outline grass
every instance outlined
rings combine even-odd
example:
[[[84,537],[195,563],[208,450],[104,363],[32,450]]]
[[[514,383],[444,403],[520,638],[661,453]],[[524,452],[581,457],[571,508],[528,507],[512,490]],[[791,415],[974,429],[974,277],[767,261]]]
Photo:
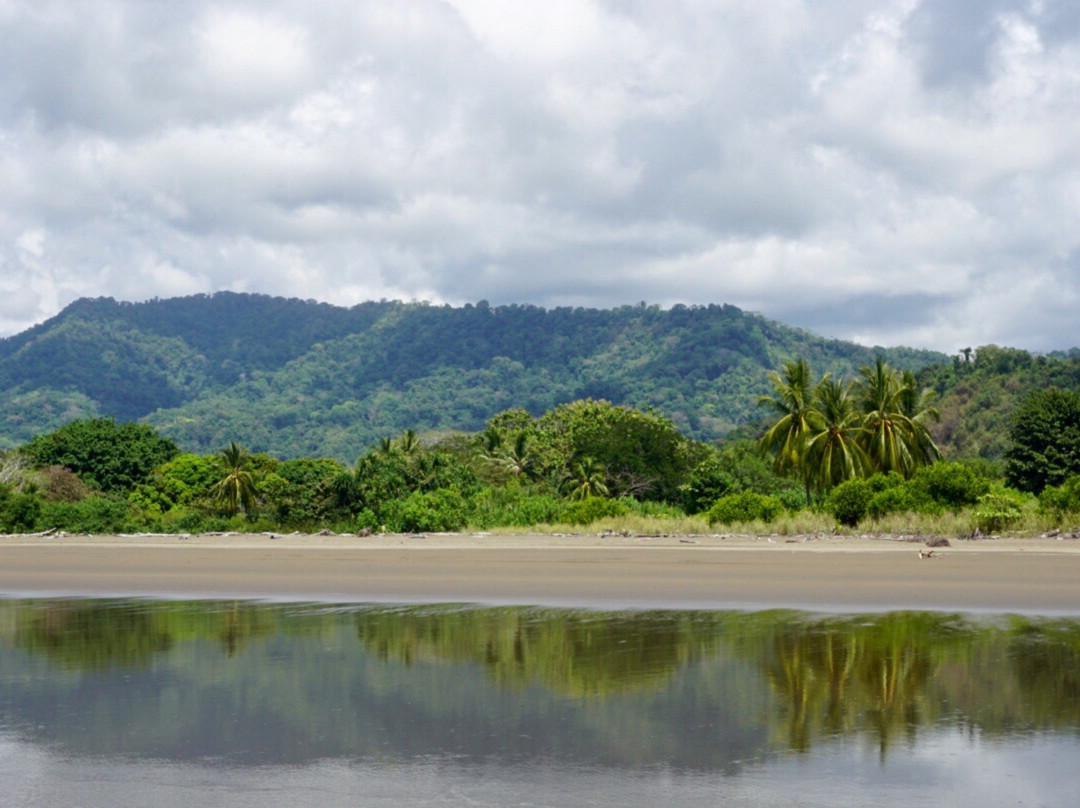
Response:
[[[761,521],[708,525],[703,515],[691,516],[645,516],[637,514],[601,518],[587,525],[553,524],[488,528],[487,532],[504,535],[597,533],[610,532],[634,535],[684,535],[703,534],[778,535],[785,536],[827,534],[856,536],[870,534],[966,538],[971,536],[977,524],[976,508],[972,507],[955,512],[947,511],[937,514],[915,513],[890,514],[879,519],[866,518],[853,528],[840,526],[830,514],[815,510],[805,510],[785,514],[769,524]],[[1080,530],[1080,516],[1070,515],[1062,519],[1040,512],[1035,501],[1025,502],[1018,521],[993,535],[1036,536],[1054,530]]]

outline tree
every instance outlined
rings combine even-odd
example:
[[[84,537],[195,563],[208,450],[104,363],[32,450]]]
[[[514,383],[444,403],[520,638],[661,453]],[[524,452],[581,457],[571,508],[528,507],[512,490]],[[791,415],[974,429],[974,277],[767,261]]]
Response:
[[[591,457],[584,457],[573,464],[569,475],[563,485],[564,493],[568,494],[571,500],[583,500],[590,497],[608,496],[609,490],[605,482],[606,474],[604,466]]]
[[[1070,392],[1054,387],[1029,394],[1023,401],[1015,414],[1010,432],[1011,447],[1005,452],[1006,466],[1005,475],[1007,484],[1017,489],[1038,494],[1048,486],[1060,486],[1072,475],[1080,472],[1080,392]]]
[[[837,485],[851,479],[863,476],[869,465],[869,459],[859,441],[862,430],[862,420],[852,393],[852,383],[835,380],[826,375],[814,390],[815,409],[808,415],[808,433],[805,439],[803,463],[808,481],[818,492],[827,492]]]
[[[936,411],[928,405],[931,394],[918,391],[913,375],[906,377],[889,367],[879,356],[874,365],[860,368],[861,379],[855,387],[863,418],[860,443],[870,462],[871,470],[886,473],[893,470],[908,479],[920,467],[935,461],[941,455],[925,427],[925,421],[936,417]]]
[[[37,437],[26,445],[24,450],[40,466],[58,465],[67,467],[88,485],[107,493],[127,492],[148,479],[152,471],[177,455],[180,451],[174,442],[160,436],[149,426],[128,422],[117,424],[110,417],[74,421],[49,434]]]
[[[873,366],[860,367],[861,380],[851,383],[832,379],[828,373],[812,387],[809,365],[802,359],[784,363],[781,373],[770,374],[775,394],[761,397],[758,402],[780,416],[760,440],[761,447],[773,455],[775,472],[803,480],[808,504],[812,488],[823,493],[846,481],[880,472],[896,471],[907,479],[919,468],[937,460],[941,456],[925,424],[940,417],[932,404],[934,393],[919,389],[914,374],[894,371],[879,357]]]
[[[508,448],[503,449],[496,459],[496,463],[508,472],[515,478],[519,479],[523,478],[528,479],[535,475],[537,460],[535,453],[530,448],[529,434],[521,431],[515,438],[513,444]]]
[[[614,496],[628,495],[657,501],[676,502],[682,498],[680,488],[688,474],[707,454],[707,448],[688,440],[676,430],[672,422],[657,412],[613,405],[608,401],[587,399],[561,405],[541,417],[529,449],[536,453],[538,472],[562,476],[582,458],[591,458],[606,470],[606,484]]]
[[[229,446],[218,454],[219,468],[223,476],[214,486],[212,490],[213,495],[231,517],[241,509],[250,514],[254,511],[256,502],[256,488],[251,453],[235,442],[231,442]]]
[[[410,456],[417,454],[421,449],[417,433],[412,429],[405,429],[396,442],[396,447],[403,455]]]
[[[928,466],[940,459],[941,453],[934,442],[929,430],[928,422],[940,422],[940,412],[934,404],[938,394],[933,390],[920,388],[915,374],[909,370],[904,370],[900,377],[901,390],[900,395],[901,411],[908,420],[910,433],[909,437],[912,455],[916,458],[918,467]]]
[[[775,393],[759,397],[758,403],[779,416],[779,420],[768,430],[761,440],[761,446],[774,455],[774,468],[778,474],[785,474],[802,479],[805,483],[807,504],[810,500],[810,483],[805,462],[804,443],[810,428],[810,422],[813,411],[811,371],[805,358],[783,363],[782,373],[770,372],[769,377]]]

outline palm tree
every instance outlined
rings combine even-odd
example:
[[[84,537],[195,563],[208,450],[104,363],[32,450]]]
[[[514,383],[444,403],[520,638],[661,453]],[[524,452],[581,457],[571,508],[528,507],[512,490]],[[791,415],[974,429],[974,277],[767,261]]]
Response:
[[[575,501],[595,496],[606,496],[609,492],[605,483],[606,477],[604,466],[591,457],[584,457],[574,464],[569,475],[563,483],[563,490],[569,494],[570,499]]]
[[[808,415],[809,429],[803,451],[803,461],[811,484],[818,492],[826,492],[842,482],[862,475],[870,463],[859,442],[862,420],[852,393],[853,384],[833,379],[827,374],[814,389],[815,410]]]
[[[402,453],[407,456],[416,454],[420,449],[420,442],[414,429],[406,429],[397,440],[397,447]]]
[[[920,465],[930,465],[941,458],[941,452],[933,441],[927,425],[930,421],[937,423],[940,419],[940,411],[932,404],[938,395],[932,389],[920,389],[914,373],[906,369],[901,376],[901,410],[910,421],[912,453]]]
[[[496,463],[516,478],[530,478],[535,474],[536,456],[529,448],[529,435],[521,431],[515,438],[513,445],[501,452]]]
[[[256,505],[256,492],[251,453],[235,442],[231,442],[229,446],[218,454],[217,462],[224,476],[211,488],[214,497],[222,504],[229,516],[233,516],[242,508],[250,514]]]
[[[925,426],[926,421],[937,417],[937,412],[930,404],[931,393],[918,391],[913,374],[901,375],[878,357],[873,367],[867,366],[860,368],[861,380],[856,387],[859,404],[863,414],[863,429],[860,442],[870,461],[873,470],[884,472],[895,471],[909,478],[917,468],[935,461],[940,455]]]
[[[781,417],[760,440],[761,446],[774,455],[774,468],[777,473],[801,477],[806,485],[807,502],[810,502],[810,487],[803,449],[806,437],[810,430],[810,419],[814,410],[810,367],[804,358],[785,362],[782,366],[782,373],[770,372],[769,378],[773,385],[774,395],[762,395],[758,401],[759,405],[767,407]]]

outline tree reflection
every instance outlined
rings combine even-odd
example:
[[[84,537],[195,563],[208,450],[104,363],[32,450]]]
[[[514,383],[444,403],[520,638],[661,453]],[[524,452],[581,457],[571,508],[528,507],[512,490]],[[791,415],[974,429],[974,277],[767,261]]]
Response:
[[[115,667],[143,667],[155,654],[168,650],[173,644],[173,637],[154,612],[132,606],[118,608],[87,601],[60,601],[20,611],[17,615],[15,644],[30,653],[42,655],[61,668],[76,671],[100,671]]]
[[[237,654],[254,638],[273,634],[277,629],[276,608],[238,601],[223,604],[157,603],[142,601],[61,600],[38,602],[18,609],[15,616],[14,644],[33,655],[41,655],[65,670],[89,672],[120,668],[138,668],[146,666],[154,656],[168,651],[179,642],[198,640],[214,640],[229,657]]]
[[[443,608],[366,610],[356,615],[357,634],[364,645],[385,660],[392,659],[409,666],[419,661],[443,663],[473,663],[483,665],[492,680],[502,686],[516,688],[540,684],[566,697],[585,698],[661,687],[674,672],[701,658],[717,653],[721,640],[718,630],[719,614],[684,612],[599,613],[508,607],[493,609]]]
[[[637,733],[681,759],[714,766],[718,748],[735,761],[751,747],[806,752],[830,737],[861,737],[885,754],[897,743],[913,743],[921,731],[952,725],[986,736],[1054,729],[1080,730],[1080,621],[1013,617],[994,620],[921,612],[825,618],[787,611],[760,612],[633,611],[610,613],[517,607],[287,607],[241,601],[189,603],[129,601],[59,600],[0,603],[0,643],[61,671],[100,674],[81,681],[83,701],[94,698],[93,680],[113,671],[148,670],[143,697],[151,699],[167,679],[173,695],[162,689],[160,714],[190,721],[192,737],[219,723],[220,703],[272,705],[280,722],[311,739],[329,738],[342,731],[342,709],[354,709],[354,743],[373,746],[401,728],[395,720],[407,709],[412,720],[454,739],[466,724],[497,737],[499,727],[522,726],[499,744],[522,744],[531,724],[570,721],[568,733],[629,758]],[[441,669],[461,683],[458,690],[426,683],[443,681]],[[319,637],[334,636],[340,650],[329,654]],[[558,721],[539,702],[565,705]],[[48,671],[26,663],[42,686]],[[184,693],[183,712],[172,701],[179,687]],[[27,697],[14,694],[8,703],[27,705]],[[283,748],[291,743],[285,730],[279,730]],[[232,697],[230,687],[243,688],[242,696]],[[99,698],[114,697],[104,684]]]

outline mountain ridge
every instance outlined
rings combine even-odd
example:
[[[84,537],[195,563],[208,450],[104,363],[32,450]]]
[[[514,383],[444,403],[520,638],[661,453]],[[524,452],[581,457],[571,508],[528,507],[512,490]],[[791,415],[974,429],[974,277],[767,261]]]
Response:
[[[690,437],[711,441],[757,416],[756,397],[767,390],[767,372],[788,357],[806,356],[816,371],[849,375],[879,354],[897,366],[916,370],[949,359],[944,354],[907,348],[872,348],[818,336],[727,305],[674,306],[669,309],[642,304],[609,309],[472,304],[457,307],[398,301],[371,301],[347,307],[290,298],[223,292],[134,303],[104,298],[80,298],[50,320],[0,341],[0,445],[7,449],[75,417],[101,416],[146,421],[190,451],[212,451],[232,440],[281,457],[323,455],[350,461],[380,437],[408,428],[478,430],[493,413],[520,406],[536,414],[563,402],[589,397],[661,411]]]

